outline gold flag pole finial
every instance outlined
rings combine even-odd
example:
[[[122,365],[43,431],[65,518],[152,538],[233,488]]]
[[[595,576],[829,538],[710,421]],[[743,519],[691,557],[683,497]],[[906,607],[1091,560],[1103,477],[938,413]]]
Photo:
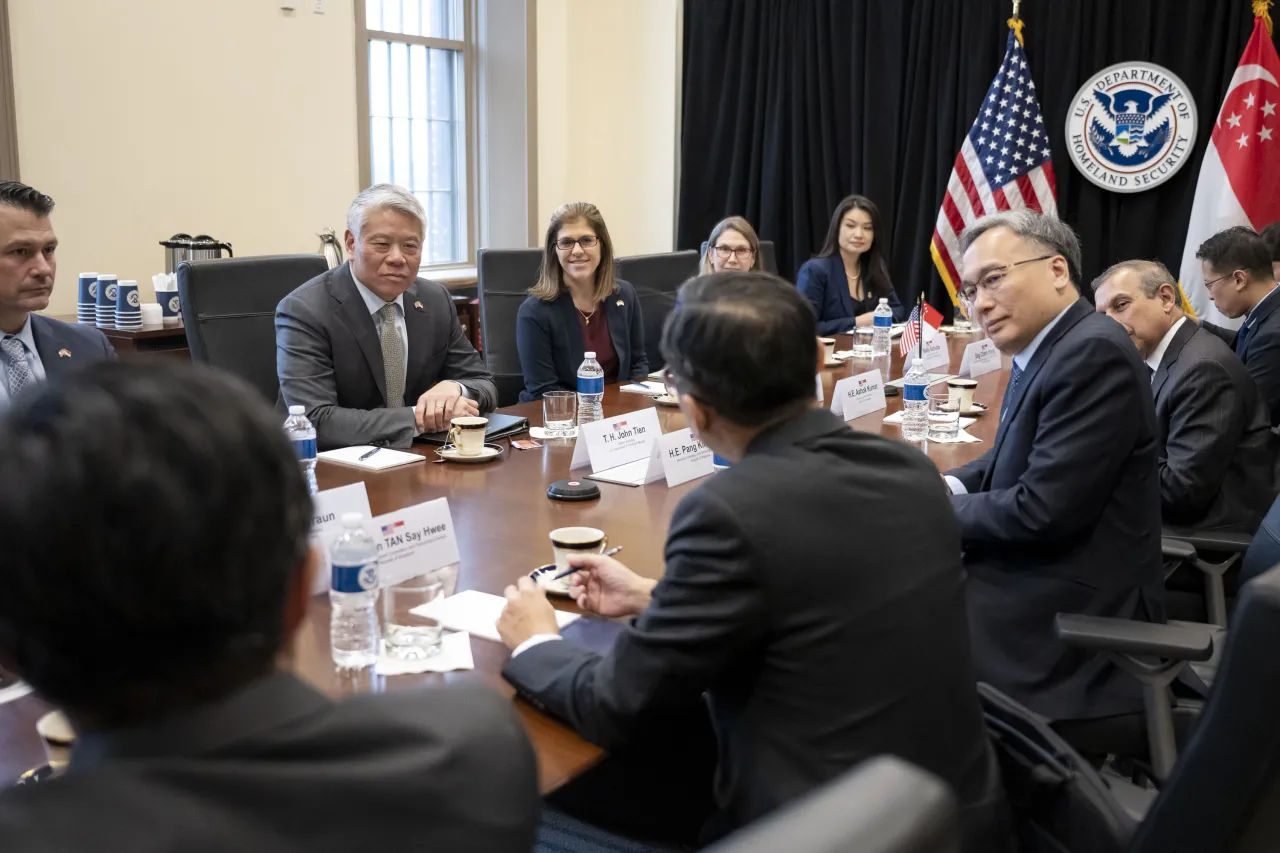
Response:
[[[1011,18],[1007,22],[1008,26],[1013,29],[1019,44],[1024,46],[1023,35],[1022,31],[1024,23],[1020,17],[1019,11],[1022,0],[1013,0],[1013,13]],[[1264,2],[1269,4],[1272,0],[1255,0],[1255,5],[1260,2]]]
[[[1252,0],[1252,10],[1255,17],[1261,18],[1269,34],[1272,33],[1273,27],[1269,9],[1273,4],[1273,0]],[[1016,7],[1018,0],[1015,0]]]

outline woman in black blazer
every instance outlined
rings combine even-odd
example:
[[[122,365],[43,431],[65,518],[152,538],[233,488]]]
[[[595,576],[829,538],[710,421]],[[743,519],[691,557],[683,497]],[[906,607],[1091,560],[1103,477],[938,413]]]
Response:
[[[862,196],[850,195],[841,201],[833,214],[824,244],[818,255],[804,264],[797,275],[797,288],[810,302],[816,315],[816,332],[820,335],[846,333],[856,326],[871,325],[874,311],[880,298],[887,298],[896,323],[905,320],[906,314],[891,284],[884,258],[887,254],[886,237],[882,231],[879,210],[872,201]]]
[[[553,214],[546,233],[544,257],[539,279],[518,311],[516,340],[526,387],[520,394],[522,403],[539,399],[550,390],[577,390],[577,372],[586,351],[593,351],[605,374],[605,383],[646,378],[649,369],[644,347],[644,333],[640,304],[632,285],[615,277],[612,241],[599,210],[593,204],[579,202],[562,205]]]

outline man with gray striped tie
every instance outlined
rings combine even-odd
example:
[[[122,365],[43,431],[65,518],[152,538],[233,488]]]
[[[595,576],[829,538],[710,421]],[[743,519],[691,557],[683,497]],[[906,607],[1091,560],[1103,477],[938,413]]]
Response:
[[[420,202],[404,188],[382,183],[359,193],[349,208],[345,242],[350,261],[303,284],[279,302],[276,313],[277,367],[282,405],[303,405],[317,432],[320,449],[366,444],[396,447],[408,447],[417,434],[448,429],[451,418],[491,411],[496,406],[497,390],[481,358],[465,336],[446,287],[417,276],[427,222]]]

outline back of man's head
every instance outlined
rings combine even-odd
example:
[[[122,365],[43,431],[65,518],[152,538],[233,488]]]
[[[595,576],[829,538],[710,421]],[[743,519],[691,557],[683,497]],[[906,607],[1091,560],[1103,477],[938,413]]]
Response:
[[[1203,242],[1197,249],[1196,258],[1205,261],[1211,269],[1221,274],[1229,274],[1237,270],[1243,270],[1255,281],[1272,279],[1274,275],[1271,262],[1271,251],[1264,239],[1247,226],[1235,226],[1217,233]]]
[[[219,697],[269,671],[285,640],[285,602],[307,555],[311,505],[302,474],[276,416],[245,383],[209,368],[120,361],[100,364],[47,383],[18,399],[0,419],[0,664],[12,665],[41,695],[94,728],[128,725]]]
[[[765,272],[735,271],[700,276],[684,284],[680,291],[678,307],[667,317],[660,347],[668,368],[681,384],[681,389],[739,426],[756,427],[774,420],[788,411],[810,405],[814,399],[817,346],[812,309],[791,284]]]

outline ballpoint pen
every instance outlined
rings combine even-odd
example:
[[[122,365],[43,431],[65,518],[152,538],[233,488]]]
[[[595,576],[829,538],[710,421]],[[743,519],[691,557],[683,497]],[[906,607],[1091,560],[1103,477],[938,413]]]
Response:
[[[580,570],[576,568],[569,568],[551,578],[551,580],[557,580],[562,579]],[[603,553],[601,556],[610,557],[616,554],[622,550],[624,546],[617,546]]]
[[[363,461],[371,457],[379,451],[382,447],[373,447],[372,449],[358,457],[358,461]]]

